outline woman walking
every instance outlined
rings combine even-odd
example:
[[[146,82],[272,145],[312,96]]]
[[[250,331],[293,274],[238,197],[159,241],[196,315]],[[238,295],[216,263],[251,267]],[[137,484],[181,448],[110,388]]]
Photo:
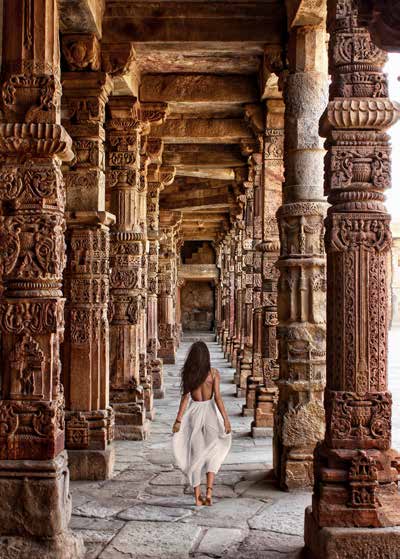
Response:
[[[212,505],[212,493],[215,476],[229,451],[231,444],[231,426],[220,392],[220,376],[217,370],[211,368],[209,351],[205,342],[197,341],[191,347],[181,371],[181,388],[182,394],[179,408],[173,428],[173,448],[177,465],[187,476],[190,484],[194,489],[195,503],[199,506],[205,504]],[[207,489],[205,499],[200,492],[201,477],[205,474],[207,479]],[[191,399],[187,414],[184,413]]]

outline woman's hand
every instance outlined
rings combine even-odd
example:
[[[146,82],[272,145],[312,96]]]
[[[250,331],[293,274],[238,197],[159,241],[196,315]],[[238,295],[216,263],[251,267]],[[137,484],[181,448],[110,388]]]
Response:
[[[173,426],[172,431],[174,433],[180,432],[179,431],[181,426],[181,422],[177,420],[176,420]]]
[[[225,430],[226,434],[228,434],[232,431],[230,422],[228,418],[227,417],[224,421]]]

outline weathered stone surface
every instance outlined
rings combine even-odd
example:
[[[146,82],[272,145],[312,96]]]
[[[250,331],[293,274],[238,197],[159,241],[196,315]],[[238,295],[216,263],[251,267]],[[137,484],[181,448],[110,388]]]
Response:
[[[184,102],[206,103],[208,106],[214,102],[225,104],[253,102],[258,100],[258,94],[256,84],[252,77],[248,77],[233,75],[216,76],[204,74],[194,75],[193,74],[185,75],[176,74],[160,75],[149,74],[143,77],[140,89],[140,96],[143,101]]]
[[[247,532],[243,530],[232,528],[208,528],[204,536],[203,536],[197,549],[196,548],[196,553],[202,553],[216,557],[220,557],[232,547],[240,543],[244,538]]]
[[[85,555],[85,550],[82,538],[79,534],[73,534],[65,531],[64,533],[47,539],[32,539],[25,537],[0,537],[0,557],[7,559],[31,559],[34,557],[39,557],[45,559],[83,559]]]
[[[303,542],[302,537],[272,532],[267,532],[251,531],[251,533],[245,538],[241,544],[231,551],[223,555],[224,559],[300,559],[302,556]]]
[[[211,507],[203,507],[192,517],[183,521],[193,524],[225,528],[243,528],[246,522],[253,517],[258,516],[265,505],[256,500],[252,499],[241,498],[234,500],[230,499],[217,502]]]
[[[177,559],[187,559],[191,548],[195,543],[200,533],[200,528],[177,523],[169,523],[157,522],[156,526],[150,522],[128,522],[102,554],[100,555],[100,559],[116,559],[121,557],[134,559],[138,557],[159,559],[161,557],[173,557]]]
[[[295,500],[287,496],[268,506],[265,506],[259,513],[248,520],[250,528],[258,530],[269,530],[281,533],[302,536],[304,528],[304,513],[305,507],[309,505],[311,501],[311,493],[302,494],[298,493]]]
[[[188,508],[166,507],[159,507],[146,504],[138,504],[118,514],[119,519],[131,521],[133,520],[138,521],[169,522],[173,522],[189,516],[191,512]]]
[[[387,528],[362,528],[358,527],[340,528],[330,527],[320,528],[313,518],[311,507],[306,510],[305,539],[306,546],[310,559],[318,559],[323,557],[327,559],[335,559],[338,557],[345,559],[350,559],[354,557],[368,557],[368,559],[400,559],[400,527],[396,526]]]
[[[76,451],[70,450],[68,453],[68,462],[71,480],[103,480],[111,478],[113,474],[115,457],[115,450],[112,446],[105,450],[98,450]]]
[[[240,143],[240,139],[247,139],[251,138],[251,132],[242,119],[201,119],[185,118],[183,119],[168,119],[166,123],[158,127],[156,131],[156,137],[162,138],[165,143],[194,143],[231,144]]]

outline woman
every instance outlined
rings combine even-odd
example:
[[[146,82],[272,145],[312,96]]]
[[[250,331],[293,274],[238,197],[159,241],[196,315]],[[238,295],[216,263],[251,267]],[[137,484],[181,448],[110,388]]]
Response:
[[[231,427],[220,392],[220,376],[218,371],[211,368],[209,351],[205,342],[197,341],[191,347],[181,371],[181,387],[182,395],[178,412],[173,428],[173,449],[178,467],[187,475],[189,482],[194,489],[195,504],[199,506],[205,504],[209,506],[212,504],[212,494],[214,479],[231,446]],[[202,473],[207,475],[207,490],[205,499],[201,494],[200,487]],[[191,397],[188,413],[184,414]]]

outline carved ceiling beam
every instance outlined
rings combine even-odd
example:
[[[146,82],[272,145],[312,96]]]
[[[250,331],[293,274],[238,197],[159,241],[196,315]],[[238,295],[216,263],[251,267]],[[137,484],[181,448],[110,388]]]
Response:
[[[152,132],[151,136],[162,138],[165,143],[195,143],[232,144],[239,143],[243,139],[251,139],[252,135],[251,131],[242,119],[203,119],[188,118],[186,119],[169,119],[163,124],[158,127],[155,132]]]
[[[284,7],[282,2],[256,2],[252,4],[245,2],[234,3],[226,1],[216,3],[211,15],[208,3],[182,1],[173,3],[173,15],[169,4],[149,2],[124,2],[113,0],[108,0],[104,21],[104,34],[109,38],[121,40],[134,40],[139,43],[144,42],[159,43],[168,42],[172,43],[181,42],[183,37],[188,43],[199,42],[220,44],[227,42],[257,43],[264,42],[270,43],[279,40],[282,26],[284,25]]]
[[[259,98],[257,84],[255,78],[251,76],[237,75],[184,74],[152,74],[143,77],[140,89],[140,101],[155,102],[194,103],[204,103],[208,105],[215,102],[228,105],[234,103],[249,103],[256,102]]]

